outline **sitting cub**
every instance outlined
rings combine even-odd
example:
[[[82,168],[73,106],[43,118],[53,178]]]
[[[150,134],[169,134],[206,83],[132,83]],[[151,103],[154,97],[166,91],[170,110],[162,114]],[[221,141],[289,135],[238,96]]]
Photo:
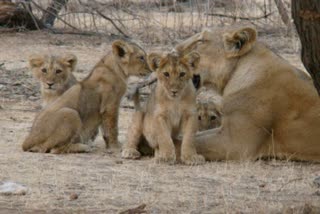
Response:
[[[185,164],[200,164],[204,163],[204,158],[197,154],[193,142],[194,135],[197,130],[196,93],[191,78],[199,63],[200,57],[198,53],[193,52],[185,56],[179,56],[173,53],[163,56],[154,53],[149,55],[148,60],[150,66],[157,74],[158,81],[147,102],[144,110],[135,112],[133,118],[133,123],[128,133],[128,142],[124,145],[122,153],[122,158],[136,158],[140,157],[140,152],[136,151],[141,138],[144,137],[152,148],[155,150],[155,157],[158,162],[166,162],[173,163],[176,161],[176,153],[180,155],[180,151],[176,151],[173,139],[177,138],[180,133],[184,134],[181,147],[181,157],[177,157]]]
[[[221,124],[221,115],[218,109],[219,109],[216,103],[215,103],[211,101],[203,102],[199,101],[198,103],[197,101],[198,122],[198,130],[201,131],[202,131],[215,128],[220,126]]]
[[[38,55],[34,55],[29,58],[29,66],[34,76],[39,80],[41,87],[42,107],[44,107],[51,103],[64,93],[64,92],[77,83],[76,79],[72,73],[75,69],[77,61],[76,56],[71,54],[64,56],[53,56],[43,55],[45,56]]]
[[[39,114],[35,119],[30,133],[22,144],[23,151],[60,153],[83,152],[88,152],[90,148],[86,143],[96,132],[99,125],[102,125],[103,135],[107,147],[118,147],[118,112],[121,99],[126,90],[126,80],[131,75],[145,75],[151,72],[146,60],[146,53],[137,45],[118,40],[112,44],[112,52],[101,59],[99,63],[94,67],[92,72],[82,81],[75,85],[59,97],[54,103],[43,110]]]

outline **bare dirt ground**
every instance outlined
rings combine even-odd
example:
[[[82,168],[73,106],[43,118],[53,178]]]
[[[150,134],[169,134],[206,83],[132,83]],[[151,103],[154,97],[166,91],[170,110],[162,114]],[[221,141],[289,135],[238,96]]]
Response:
[[[9,196],[0,195],[0,213],[116,213],[145,204],[145,212],[151,213],[320,213],[320,189],[313,184],[313,180],[320,175],[320,165],[311,163],[283,161],[231,162],[209,162],[202,166],[192,166],[155,164],[150,157],[135,161],[127,160],[121,160],[119,154],[108,152],[105,148],[102,140],[99,136],[94,143],[95,151],[89,154],[72,154],[64,155],[22,153],[21,144],[32,124],[33,118],[39,110],[40,103],[39,96],[39,88],[27,68],[27,58],[32,53],[57,53],[71,52],[79,56],[78,70],[75,75],[80,79],[89,73],[90,69],[106,51],[110,50],[110,42],[107,38],[93,37],[84,37],[72,35],[53,35],[43,32],[33,33],[0,34],[0,182],[11,181],[25,185],[28,189],[27,195]],[[262,35],[261,39],[265,41],[282,56],[293,64],[302,68],[299,58],[296,38],[281,38],[277,36]],[[126,142],[126,132],[132,111],[122,107],[120,117],[120,142]]]

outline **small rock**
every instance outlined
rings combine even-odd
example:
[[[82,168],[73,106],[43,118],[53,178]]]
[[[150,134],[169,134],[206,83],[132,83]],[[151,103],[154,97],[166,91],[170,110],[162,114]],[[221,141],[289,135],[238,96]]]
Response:
[[[70,201],[77,200],[79,196],[77,195],[79,194],[73,193],[69,196],[69,199]]]
[[[3,195],[26,195],[27,191],[27,188],[24,186],[23,185],[12,182],[9,181],[9,182],[0,183],[0,194]]]
[[[264,183],[263,183],[259,184],[260,189],[261,188],[263,188],[267,185]]]
[[[123,164],[123,161],[121,160],[116,160],[115,163],[118,164]]]
[[[38,100],[38,97],[34,96],[30,96],[29,99],[33,101],[36,100]]]
[[[316,178],[315,178],[313,182],[313,183],[316,187],[320,188],[320,176]]]

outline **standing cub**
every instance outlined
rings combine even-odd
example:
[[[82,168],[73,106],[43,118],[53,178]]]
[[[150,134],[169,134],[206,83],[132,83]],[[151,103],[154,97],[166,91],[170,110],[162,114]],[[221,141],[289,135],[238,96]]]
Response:
[[[60,153],[83,152],[88,152],[90,148],[86,143],[96,132],[99,125],[102,125],[103,137],[107,147],[118,147],[118,112],[121,99],[126,90],[126,80],[131,75],[145,75],[151,72],[146,61],[146,53],[137,45],[118,40],[112,44],[112,54],[108,54],[100,60],[88,77],[68,90],[52,104],[39,113],[35,120],[30,133],[22,144],[23,151]]]
[[[204,158],[196,153],[195,147],[193,143],[193,139],[197,129],[196,96],[196,92],[191,80],[194,71],[197,67],[199,63],[200,57],[198,53],[193,52],[185,56],[179,56],[173,53],[163,56],[154,53],[149,55],[148,60],[150,66],[157,74],[157,85],[153,90],[146,104],[146,110],[134,112],[133,123],[128,133],[128,142],[124,145],[122,153],[122,158],[138,158],[141,154],[136,150],[142,136],[146,139],[149,144],[155,151],[155,157],[158,162],[165,162],[174,163],[176,160],[176,154],[174,140],[181,132],[183,135],[183,140],[181,146],[181,161],[186,164],[199,164],[204,163]],[[176,151],[178,155],[180,151]]]
[[[71,87],[77,83],[76,79],[72,73],[75,69],[77,62],[77,57],[71,54],[63,56],[33,55],[29,58],[29,66],[34,76],[39,80],[41,87],[42,107],[44,107],[51,103],[55,100]]]

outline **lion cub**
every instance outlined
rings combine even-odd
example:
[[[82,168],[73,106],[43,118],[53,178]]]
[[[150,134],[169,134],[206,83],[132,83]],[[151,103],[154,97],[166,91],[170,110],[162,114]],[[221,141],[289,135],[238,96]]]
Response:
[[[221,115],[218,107],[217,104],[211,101],[203,102],[204,101],[201,101],[197,102],[198,122],[198,131],[202,131],[215,128],[220,126],[221,124]]]
[[[181,157],[177,157],[185,164],[201,164],[205,161],[203,157],[197,154],[193,142],[194,135],[197,130],[196,95],[195,89],[192,83],[191,78],[199,63],[200,57],[198,53],[193,52],[185,56],[179,56],[174,53],[169,53],[164,56],[154,53],[149,55],[148,60],[150,66],[157,74],[158,81],[147,102],[144,110],[140,111],[136,111],[133,117],[133,123],[128,133],[128,142],[124,145],[122,153],[122,158],[137,158],[141,155],[137,150],[141,137],[145,138],[149,144],[155,151],[155,157],[158,162],[166,162],[173,163],[176,161],[176,154],[174,141],[181,132],[183,135],[181,149]],[[178,155],[180,151],[176,151]]]
[[[74,71],[77,63],[77,57],[71,54],[63,56],[33,55],[29,58],[29,66],[35,78],[39,80],[41,87],[42,107],[44,107],[51,103],[55,100],[71,87],[77,83],[77,81],[72,72]]]
[[[145,75],[151,72],[147,63],[146,54],[140,47],[134,44],[118,40],[112,43],[112,52],[101,59],[85,79],[72,87],[58,98],[57,100],[39,113],[35,119],[30,133],[22,144],[23,151],[60,153],[83,152],[91,151],[89,145],[85,144],[96,132],[97,128],[101,125],[106,146],[116,148],[118,147],[118,112],[121,99],[126,90],[126,80],[131,75]]]

